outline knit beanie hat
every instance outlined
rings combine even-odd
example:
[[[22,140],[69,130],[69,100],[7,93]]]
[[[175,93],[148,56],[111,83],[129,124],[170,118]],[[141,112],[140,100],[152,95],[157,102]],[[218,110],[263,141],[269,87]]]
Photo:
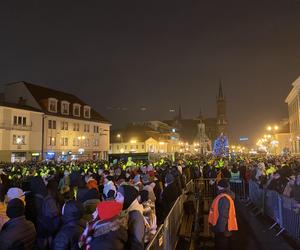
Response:
[[[119,215],[122,210],[122,204],[119,203],[115,201],[105,201],[98,203],[97,208],[98,216],[100,220],[108,220],[115,217]]]
[[[133,186],[127,185],[123,185],[119,187],[118,192],[120,192],[124,197],[123,210],[126,210],[131,205],[134,200],[138,197],[139,193]]]
[[[24,215],[25,209],[24,202],[17,198],[14,199],[10,200],[7,206],[7,208],[6,212],[7,216],[11,219],[19,217]]]
[[[221,179],[217,184],[218,187],[222,189],[230,188],[229,187],[229,183],[227,179]]]

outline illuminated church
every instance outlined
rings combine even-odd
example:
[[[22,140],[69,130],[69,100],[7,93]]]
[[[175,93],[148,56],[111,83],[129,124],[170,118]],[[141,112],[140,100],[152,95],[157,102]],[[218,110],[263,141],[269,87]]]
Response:
[[[217,109],[217,116],[214,118],[203,118],[201,111],[197,118],[191,119],[187,119],[183,118],[181,106],[179,108],[178,114],[173,120],[165,121],[164,122],[177,129],[179,132],[182,139],[190,143],[195,143],[200,144],[200,148],[203,153],[208,151],[212,151],[212,145],[215,139],[222,133],[228,137],[228,122],[226,112],[226,102],[221,82],[219,88],[218,95],[216,99]]]

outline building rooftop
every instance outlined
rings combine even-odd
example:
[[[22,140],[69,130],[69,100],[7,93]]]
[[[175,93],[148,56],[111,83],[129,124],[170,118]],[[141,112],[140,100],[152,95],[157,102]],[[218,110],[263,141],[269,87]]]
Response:
[[[19,83],[23,83],[27,88],[34,98],[37,101],[41,108],[44,113],[68,118],[93,121],[107,123],[111,123],[95,110],[91,107],[91,112],[90,119],[86,118],[82,117],[84,116],[79,117],[62,114],[61,112],[53,113],[49,112],[47,108],[45,106],[44,101],[49,98],[55,98],[59,100],[60,101],[66,101],[72,104],[77,103],[81,105],[82,106],[88,105],[75,95],[61,91],[49,88],[34,84],[23,81],[20,82],[10,83],[6,85],[10,85]]]

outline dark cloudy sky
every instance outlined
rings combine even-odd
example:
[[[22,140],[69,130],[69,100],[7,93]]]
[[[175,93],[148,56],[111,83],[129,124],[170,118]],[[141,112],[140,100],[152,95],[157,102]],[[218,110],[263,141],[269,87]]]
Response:
[[[276,121],[287,116],[287,108],[284,100],[291,88],[291,84],[300,74],[300,0],[218,0],[197,1],[141,0],[134,1],[124,0],[70,1],[66,0],[54,1],[17,1],[11,0],[0,3],[0,84],[4,83],[24,80],[76,94],[92,105],[118,127],[131,120],[156,119],[169,119],[175,115],[168,110],[176,109],[181,103],[184,117],[192,117],[198,115],[201,106],[205,117],[214,116],[216,112],[215,101],[219,79],[223,80],[226,97],[228,101],[228,116],[232,135],[254,137],[269,121]]]

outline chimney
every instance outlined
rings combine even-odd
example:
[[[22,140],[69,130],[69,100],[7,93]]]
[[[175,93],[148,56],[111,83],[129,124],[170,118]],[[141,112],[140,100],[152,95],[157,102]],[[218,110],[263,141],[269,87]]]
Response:
[[[18,104],[22,106],[25,106],[26,104],[26,99],[22,98],[24,97],[19,97]]]

